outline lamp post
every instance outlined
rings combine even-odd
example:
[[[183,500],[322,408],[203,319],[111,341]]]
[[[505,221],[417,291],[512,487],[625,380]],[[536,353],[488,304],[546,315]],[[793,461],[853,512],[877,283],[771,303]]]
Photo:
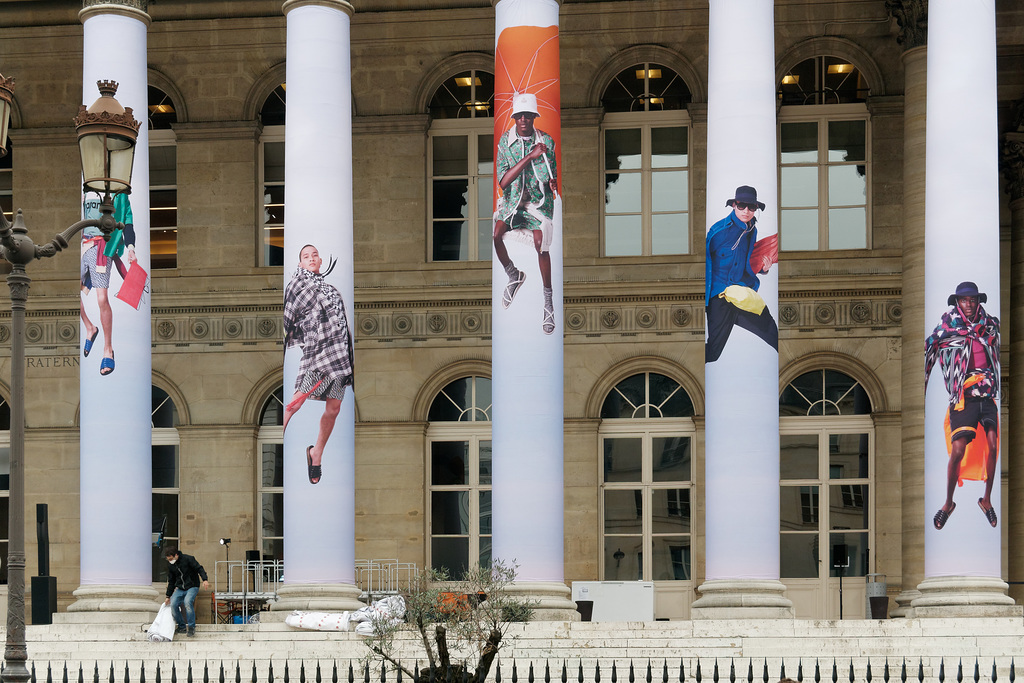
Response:
[[[111,81],[100,81],[97,85],[102,96],[89,108],[82,106],[75,120],[82,162],[83,190],[101,192],[100,218],[79,221],[54,237],[49,243],[37,245],[29,238],[21,210],[17,211],[12,225],[0,212],[0,253],[13,267],[7,279],[10,290],[12,318],[11,343],[11,412],[8,559],[8,601],[7,632],[3,670],[0,681],[29,681],[25,635],[24,441],[25,419],[24,407],[25,391],[25,312],[30,279],[26,273],[26,265],[36,259],[51,257],[69,246],[69,240],[86,227],[98,227],[106,238],[124,226],[114,219],[113,195],[129,191],[135,144],[140,124],[133,117],[131,108],[124,109],[114,97],[118,85]],[[0,76],[0,155],[5,155],[9,114],[13,96],[14,80]]]

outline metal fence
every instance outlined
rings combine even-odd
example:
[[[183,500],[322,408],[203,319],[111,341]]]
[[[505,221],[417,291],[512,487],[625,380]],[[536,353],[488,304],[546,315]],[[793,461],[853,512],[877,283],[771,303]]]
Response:
[[[597,661],[528,661],[504,660],[493,666],[488,679],[496,683],[619,683],[705,683],[776,683],[782,680],[843,683],[902,682],[982,682],[1015,681],[1015,662],[1013,658],[969,659],[922,658],[878,661],[864,658],[840,660],[800,659],[788,668],[783,660],[773,664],[763,658],[654,660],[601,663]],[[412,666],[412,680],[399,669],[344,660],[325,660],[314,663],[264,660],[248,662],[156,662],[134,661],[85,664],[31,665],[31,682],[36,683],[199,683],[279,683],[340,683],[466,683],[469,675],[440,677],[434,670]]]

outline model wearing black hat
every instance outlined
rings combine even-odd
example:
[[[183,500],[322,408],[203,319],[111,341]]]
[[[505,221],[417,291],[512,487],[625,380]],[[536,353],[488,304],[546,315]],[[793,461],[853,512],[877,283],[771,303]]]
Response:
[[[939,324],[926,341],[925,386],[936,360],[940,365],[949,396],[947,445],[948,453],[946,499],[933,518],[933,525],[938,530],[943,529],[956,506],[952,495],[965,476],[964,469],[975,470],[974,459],[984,462],[983,472],[968,478],[985,480],[984,495],[978,499],[978,504],[989,525],[994,528],[999,521],[991,500],[999,449],[998,438],[999,412],[996,400],[999,389],[999,319],[986,313],[981,304],[987,302],[987,297],[973,281],[963,281],[947,299],[947,304],[953,308],[944,314]],[[984,431],[986,439],[983,454],[978,446],[971,446],[980,428]]]

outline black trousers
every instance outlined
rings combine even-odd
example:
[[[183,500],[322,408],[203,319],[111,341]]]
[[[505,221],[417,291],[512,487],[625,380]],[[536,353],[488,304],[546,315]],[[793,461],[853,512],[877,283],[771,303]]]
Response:
[[[705,351],[706,364],[718,360],[731,334],[734,324],[744,328],[762,339],[777,351],[778,347],[778,328],[767,307],[758,315],[741,309],[720,297],[713,297],[706,309],[708,330],[708,338]]]

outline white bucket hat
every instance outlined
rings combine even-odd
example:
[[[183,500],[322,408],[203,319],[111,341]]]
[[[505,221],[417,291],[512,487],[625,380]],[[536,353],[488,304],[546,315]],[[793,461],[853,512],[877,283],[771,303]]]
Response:
[[[513,116],[518,113],[529,112],[539,116],[539,111],[537,107],[537,102],[536,95],[527,93],[516,93],[513,98],[513,105],[511,115]]]

